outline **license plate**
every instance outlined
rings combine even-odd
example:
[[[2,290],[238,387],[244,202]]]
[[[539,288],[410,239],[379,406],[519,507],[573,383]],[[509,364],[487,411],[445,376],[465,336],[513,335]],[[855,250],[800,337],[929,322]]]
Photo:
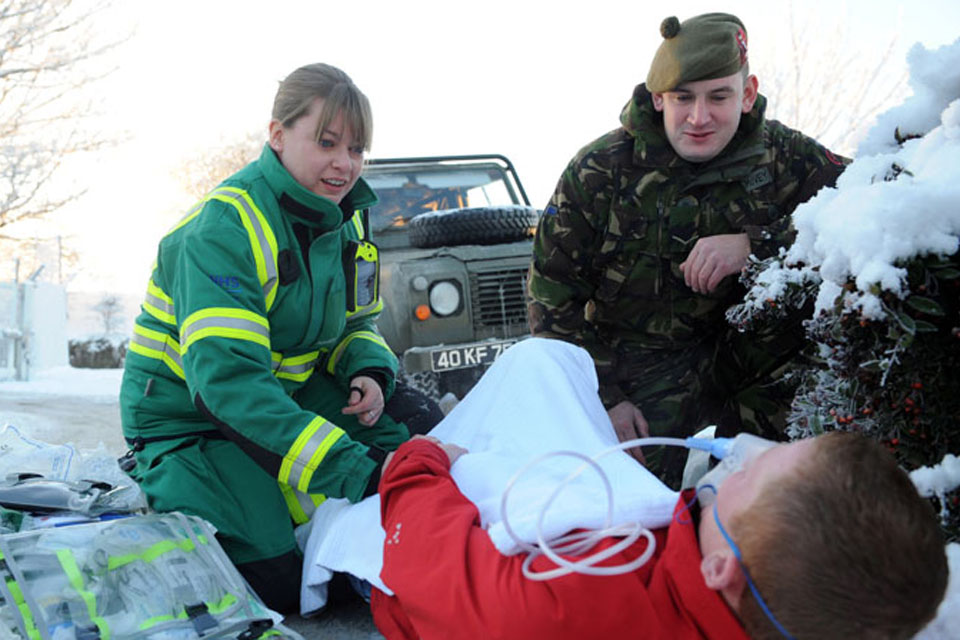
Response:
[[[460,369],[489,364],[495,361],[508,348],[520,340],[509,340],[500,342],[484,343],[474,345],[441,349],[431,351],[431,369],[436,372]]]

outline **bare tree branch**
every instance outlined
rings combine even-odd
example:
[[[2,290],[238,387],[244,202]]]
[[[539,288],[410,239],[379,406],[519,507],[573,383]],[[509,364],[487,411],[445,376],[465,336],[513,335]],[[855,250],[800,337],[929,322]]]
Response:
[[[72,193],[55,195],[52,186],[63,159],[71,154],[94,150],[113,142],[90,128],[90,105],[81,101],[85,90],[113,70],[105,67],[104,55],[121,44],[125,39],[104,42],[97,34],[96,26],[109,6],[106,0],[3,0],[0,4],[0,229],[31,218],[40,218],[82,195],[83,189],[75,189]]]
[[[266,132],[250,132],[244,137],[212,149],[180,166],[174,174],[188,193],[198,199],[203,197],[225,179],[258,157],[265,141]]]
[[[857,48],[847,31],[847,22],[833,23],[830,27],[817,15],[799,17],[790,2],[788,26],[789,37],[782,39],[787,50],[759,61],[758,75],[761,81],[761,90],[769,99],[767,115],[800,130],[843,155],[852,155],[862,126],[907,90],[907,71],[892,73],[897,38],[893,35],[884,48],[874,49]]]

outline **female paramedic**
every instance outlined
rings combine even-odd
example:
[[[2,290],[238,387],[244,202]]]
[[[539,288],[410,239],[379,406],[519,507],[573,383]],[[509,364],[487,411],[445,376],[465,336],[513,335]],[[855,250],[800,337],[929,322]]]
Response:
[[[409,393],[392,399],[397,361],[374,325],[380,310],[378,252],[371,240],[365,210],[378,200],[360,175],[373,130],[368,100],[343,71],[323,63],[298,68],[281,82],[274,103],[268,141],[258,159],[223,182],[186,214],[163,238],[127,354],[120,398],[124,436],[131,447],[128,470],[145,492],[153,510],[191,513],[211,521],[226,552],[269,607],[285,612],[297,609],[302,561],[294,539],[294,523],[302,523],[325,497],[345,497],[354,502],[376,491],[385,454],[410,437],[404,419],[420,432],[436,423],[439,410],[415,414]]]

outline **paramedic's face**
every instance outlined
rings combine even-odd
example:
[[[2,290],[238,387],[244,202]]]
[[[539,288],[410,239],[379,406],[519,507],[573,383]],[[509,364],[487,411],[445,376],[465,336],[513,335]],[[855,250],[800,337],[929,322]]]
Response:
[[[741,115],[750,111],[757,97],[757,79],[752,74],[746,78],[739,72],[726,77],[685,83],[671,91],[653,94],[654,109],[663,113],[664,129],[669,142],[678,155],[688,161],[698,163],[711,160],[721,153],[734,136],[738,128]]]
[[[287,170],[298,183],[317,195],[324,197],[338,204],[354,186],[362,170],[364,153],[363,147],[355,142],[353,132],[345,123],[342,111],[336,116],[318,138],[317,131],[322,110],[323,100],[319,98],[314,101],[309,110],[289,127],[285,127],[277,121],[270,122],[270,144]]]

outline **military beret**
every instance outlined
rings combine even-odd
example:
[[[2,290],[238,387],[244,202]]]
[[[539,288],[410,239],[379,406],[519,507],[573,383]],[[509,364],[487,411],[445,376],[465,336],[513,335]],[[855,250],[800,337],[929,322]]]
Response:
[[[669,17],[662,22],[660,30],[664,40],[656,52],[646,80],[647,90],[657,93],[674,90],[683,83],[725,77],[738,72],[747,61],[747,36],[745,27],[737,17],[727,13],[709,13],[694,17],[680,23],[676,17]]]

